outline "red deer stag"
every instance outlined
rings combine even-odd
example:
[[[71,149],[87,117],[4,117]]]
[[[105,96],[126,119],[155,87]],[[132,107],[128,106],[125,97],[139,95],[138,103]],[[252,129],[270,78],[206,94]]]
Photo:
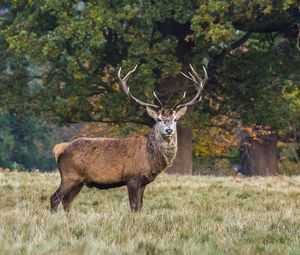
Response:
[[[127,85],[127,81],[131,74],[136,70],[137,66],[132,70],[123,78],[121,78],[121,68],[119,69],[118,76],[125,93],[137,103],[145,107],[149,116],[155,120],[155,124],[151,130],[148,136],[134,136],[121,139],[105,138],[79,138],[71,142],[58,145],[54,148],[54,152],[57,162],[61,178],[61,183],[58,189],[50,198],[52,212],[56,212],[59,204],[62,200],[63,207],[65,211],[69,211],[70,205],[84,185],[101,189],[107,189],[127,185],[130,205],[132,211],[140,211],[142,207],[143,196],[146,185],[153,181],[159,173],[171,165],[176,155],[177,149],[177,134],[176,127],[178,119],[184,115],[188,107],[194,105],[200,101],[203,88],[208,79],[205,68],[203,67],[205,75],[203,80],[190,64],[191,71],[187,74],[181,73],[187,78],[196,84],[197,92],[193,99],[187,103],[182,103],[185,97],[185,94],[180,102],[172,109],[164,109],[155,92],[153,93],[159,105],[146,103],[138,99],[132,95]]]

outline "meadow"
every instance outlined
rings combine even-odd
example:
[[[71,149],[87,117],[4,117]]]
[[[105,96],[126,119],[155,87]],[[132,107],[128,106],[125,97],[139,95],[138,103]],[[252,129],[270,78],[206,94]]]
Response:
[[[73,204],[69,214],[64,213],[60,206],[58,214],[52,215],[49,210],[49,197],[56,189],[60,181],[58,173],[34,173],[9,172],[0,174],[0,254],[165,254],[300,254],[300,176],[294,177],[281,176],[261,178],[194,176],[176,176],[162,175],[146,188],[142,213],[131,213],[128,204],[127,191],[125,187],[107,191],[84,188]]]

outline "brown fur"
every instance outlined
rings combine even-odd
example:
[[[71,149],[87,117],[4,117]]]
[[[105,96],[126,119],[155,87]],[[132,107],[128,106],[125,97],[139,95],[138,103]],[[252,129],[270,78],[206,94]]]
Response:
[[[86,182],[91,181],[98,183],[114,183],[135,176],[138,168],[139,174],[147,174],[147,171],[150,167],[146,152],[147,138],[140,136],[121,139],[101,138],[80,138],[72,142],[60,156],[58,161],[59,169],[63,170],[63,176],[68,174],[68,178],[75,173],[77,179],[81,179]],[[136,146],[137,143],[139,147]]]
[[[173,117],[174,111],[170,109],[162,109],[161,111],[161,115],[165,117],[164,118],[168,119]]]
[[[62,201],[64,209],[68,211],[71,203],[78,194],[83,186],[94,187],[102,189],[111,188],[127,185],[131,209],[138,212],[141,209],[144,190],[147,184],[153,181],[159,173],[172,164],[177,151],[177,137],[175,132],[172,137],[164,138],[154,127],[148,137],[142,136],[134,136],[121,139],[105,138],[80,138],[68,143],[64,143],[56,145],[53,150],[57,162],[61,177],[61,184],[57,191],[51,197],[51,208],[54,213],[60,201]]]
[[[57,163],[57,160],[60,154],[68,147],[70,143],[68,142],[64,143],[56,144],[53,148],[52,152]]]

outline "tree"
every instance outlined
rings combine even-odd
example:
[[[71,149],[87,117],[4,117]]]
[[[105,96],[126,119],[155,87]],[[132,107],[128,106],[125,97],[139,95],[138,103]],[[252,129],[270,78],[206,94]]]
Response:
[[[297,43],[299,12],[297,1],[289,0],[275,2],[269,1],[220,1],[216,0],[200,1],[106,1],[40,1],[34,0],[27,2],[17,0],[11,3],[12,23],[2,30],[10,51],[17,55],[25,56],[33,66],[40,66],[36,74],[40,82],[35,84],[36,89],[31,96],[35,106],[36,113],[47,112],[48,117],[65,123],[85,121],[97,121],[117,123],[121,126],[127,123],[151,125],[150,121],[138,106],[128,102],[120,88],[116,79],[116,71],[121,65],[126,71],[138,63],[139,67],[132,82],[131,88],[135,95],[145,100],[152,98],[152,90],[155,89],[164,103],[170,105],[186,90],[189,97],[194,92],[193,86],[178,75],[181,70],[186,71],[188,63],[193,63],[196,69],[200,71],[203,64],[207,64],[210,81],[205,90],[203,102],[185,122],[179,146],[190,153],[177,153],[186,157],[178,159],[171,172],[191,173],[191,128],[210,123],[200,123],[204,114],[208,118],[222,114],[241,120],[246,124],[271,125],[275,131],[281,128],[290,120],[291,114],[284,93],[287,89],[295,89],[299,76],[296,72],[299,56],[297,49]],[[278,105],[277,100],[284,103]]]
[[[0,136],[0,167],[19,168],[25,170],[39,168],[37,169],[48,170],[53,169],[55,166],[54,162],[47,151],[50,151],[50,129],[45,126],[44,123],[37,119],[32,117],[28,114],[24,113],[20,116],[16,115],[15,113],[6,111],[0,115],[0,123],[1,127]]]
[[[34,84],[31,83],[32,77],[29,62],[23,57],[14,55],[7,50],[8,46],[4,39],[2,34],[0,34],[0,128],[0,166],[13,168],[17,167],[21,169],[27,169],[40,168],[44,170],[54,168],[54,163],[47,151],[50,151],[50,128],[45,126],[45,122],[31,115],[32,107],[35,107],[34,102],[31,98],[34,90]],[[14,16],[9,14],[9,5],[7,2],[5,8],[0,9],[0,29],[4,28],[12,22]]]
[[[240,172],[245,175],[249,176],[258,175],[265,176],[272,175],[276,175],[277,169],[278,160],[277,151],[277,138],[275,133],[270,130],[270,129],[258,126],[251,128],[247,128],[243,129],[242,134],[241,145],[240,149],[241,153],[241,167]]]

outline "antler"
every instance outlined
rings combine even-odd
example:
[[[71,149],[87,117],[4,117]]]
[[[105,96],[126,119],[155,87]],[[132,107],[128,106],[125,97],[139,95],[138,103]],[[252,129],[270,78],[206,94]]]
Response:
[[[159,109],[162,107],[157,105],[146,103],[138,99],[132,95],[129,88],[126,83],[129,77],[136,69],[138,65],[136,65],[132,70],[128,72],[124,78],[121,77],[121,67],[118,72],[118,76],[124,91],[127,95],[128,96],[130,97],[139,104],[143,106],[148,106],[154,108]],[[153,91],[154,95],[160,104],[161,106],[161,103],[159,99],[158,99],[156,94]]]
[[[153,91],[153,94],[157,101],[160,105],[160,108],[162,108],[162,103],[158,97],[155,91]]]
[[[177,102],[175,106],[172,108],[175,109],[177,108],[178,105],[179,107],[180,103],[181,105],[184,100],[186,96],[186,91],[185,91],[182,97],[179,102]]]
[[[188,75],[184,74],[186,73],[181,72],[182,75],[196,84],[197,92],[197,93],[193,99],[189,102],[184,104],[177,104],[175,107],[176,110],[186,106],[191,106],[199,102],[202,98],[202,97],[201,93],[208,80],[208,77],[207,72],[204,66],[203,65],[204,75],[205,73],[204,79],[200,77],[194,69],[192,65],[190,63],[189,67],[190,66],[192,73],[188,71]],[[180,102],[181,103],[185,97],[185,92],[183,98]]]

